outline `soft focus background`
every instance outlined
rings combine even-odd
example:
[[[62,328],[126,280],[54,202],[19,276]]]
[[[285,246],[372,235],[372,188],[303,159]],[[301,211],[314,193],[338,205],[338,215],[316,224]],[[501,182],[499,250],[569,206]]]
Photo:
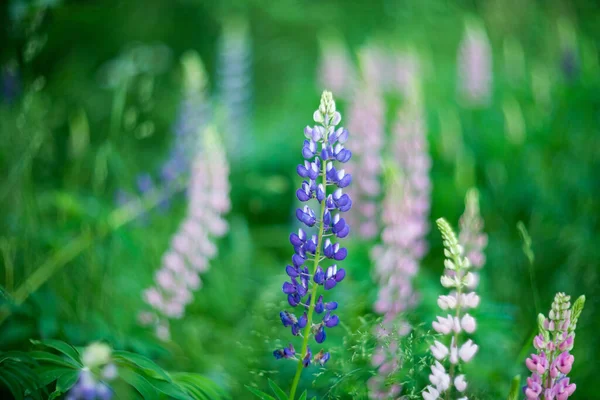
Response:
[[[468,188],[477,186],[489,241],[480,290],[482,303],[477,313],[479,353],[467,369],[474,399],[505,399],[513,375],[528,375],[524,365],[539,311],[546,313],[556,291],[588,297],[578,328],[572,381],[578,384],[573,399],[600,399],[595,378],[598,366],[600,321],[597,317],[600,295],[600,118],[599,9],[594,1],[483,0],[479,1],[338,1],[285,0],[219,1],[181,0],[112,1],[8,0],[0,5],[0,210],[0,280],[4,305],[0,321],[0,349],[27,349],[31,338],[57,338],[81,347],[97,339],[148,356],[166,369],[199,372],[212,379],[235,399],[252,398],[244,384],[266,388],[267,377],[288,389],[296,364],[274,359],[271,352],[291,338],[278,317],[286,300],[280,289],[292,251],[287,236],[297,225],[294,215],[303,127],[310,123],[325,81],[324,57],[329,56],[343,83],[353,73],[367,72],[364,55],[374,48],[388,55],[400,52],[420,59],[419,65],[405,74],[419,74],[432,164],[432,222],[443,215],[456,227]],[[188,149],[178,132],[213,123],[226,145],[230,165],[231,203],[228,232],[216,241],[219,249],[183,317],[172,321],[166,342],[138,322],[139,312],[145,309],[142,293],[151,283],[186,211],[188,197],[180,190],[161,203],[142,201],[131,217],[119,212],[128,202],[168,179],[164,164],[176,165]],[[366,381],[374,372],[370,362],[377,319],[372,307],[377,292],[368,251],[378,239],[364,240],[353,232],[347,246],[351,255],[343,264],[349,274],[334,296],[340,301],[341,326],[328,332],[331,360],[323,370],[313,367],[304,373],[301,388],[320,398],[366,398]],[[410,319],[427,331],[435,315],[443,255],[439,232],[431,230],[427,238],[430,248],[415,282],[421,301]],[[535,262],[530,271],[516,226],[522,220],[532,237]],[[359,90],[338,93],[330,86],[345,122]],[[469,67],[460,63],[461,42],[480,34]],[[385,94],[386,133],[403,96]],[[465,77],[475,79],[474,102],[458,88]],[[349,149],[361,147],[361,136],[350,134]],[[428,372],[420,371],[415,384],[424,387]]]

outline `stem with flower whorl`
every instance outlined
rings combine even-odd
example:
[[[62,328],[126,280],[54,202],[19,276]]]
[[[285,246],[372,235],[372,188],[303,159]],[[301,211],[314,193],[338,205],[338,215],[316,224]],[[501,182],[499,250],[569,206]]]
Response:
[[[312,319],[319,285],[313,282],[312,285],[311,299],[307,317],[307,323],[303,333],[303,343],[301,351],[301,354],[305,354],[308,347],[308,341],[310,334],[310,330],[312,326]],[[303,368],[303,361],[300,357],[290,391],[289,399],[294,400],[297,387]],[[317,243],[322,243],[322,241],[324,230],[324,224],[323,220],[326,207],[325,200],[321,204],[319,230]],[[320,246],[317,246],[313,268],[313,276],[316,273],[321,254],[321,250]],[[325,188],[327,187],[326,168],[326,163],[323,161],[321,171],[322,183]],[[325,141],[328,139],[325,136]]]
[[[298,357],[293,346],[275,350],[273,354],[278,359],[283,358],[297,360],[298,366],[292,383],[289,398],[294,399],[303,367],[307,367],[312,363],[325,364],[331,356],[323,350],[313,356],[308,344],[312,330],[316,343],[323,343],[326,338],[325,328],[331,328],[339,325],[339,317],[330,313],[338,307],[336,302],[323,303],[323,296],[317,297],[319,285],[323,285],[325,290],[330,290],[345,278],[345,270],[337,268],[336,264],[331,265],[325,270],[318,264],[327,259],[340,261],[346,258],[347,250],[332,242],[330,237],[345,238],[351,230],[339,213],[349,211],[352,205],[350,197],[341,191],[351,183],[352,177],[342,169],[338,171],[333,164],[334,160],[345,164],[351,157],[351,152],[343,147],[349,133],[343,128],[335,129],[341,120],[341,115],[335,110],[335,103],[330,92],[325,91],[322,96],[320,106],[313,116],[318,126],[305,128],[305,139],[302,151],[305,162],[297,167],[297,174],[306,179],[296,193],[299,200],[304,203],[316,198],[321,207],[318,217],[309,205],[296,209],[296,218],[309,228],[317,227],[317,234],[310,236],[302,229],[290,235],[290,242],[294,248],[292,264],[286,267],[286,273],[291,279],[283,284],[282,290],[288,297],[288,304],[293,307],[301,306],[305,308],[304,313],[298,317],[289,311],[281,311],[280,316],[284,327],[291,327],[292,335],[299,336],[302,329],[303,336],[301,352]],[[325,315],[320,323],[313,324],[314,313]],[[327,186],[338,186],[333,193],[327,195]],[[312,272],[304,264],[313,261]],[[321,151],[317,152],[317,144],[321,144]],[[332,216],[333,211],[339,212]]]

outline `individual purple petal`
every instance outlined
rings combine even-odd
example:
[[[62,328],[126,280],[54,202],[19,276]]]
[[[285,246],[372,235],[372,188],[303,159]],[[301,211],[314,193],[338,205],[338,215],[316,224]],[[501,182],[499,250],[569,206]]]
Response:
[[[315,335],[315,339],[317,343],[322,343],[324,342],[326,338],[326,334],[324,329],[323,326],[320,326],[317,331]]]
[[[337,326],[339,323],[339,317],[335,315],[334,315],[330,317],[329,317],[325,323],[326,326],[330,328]]]

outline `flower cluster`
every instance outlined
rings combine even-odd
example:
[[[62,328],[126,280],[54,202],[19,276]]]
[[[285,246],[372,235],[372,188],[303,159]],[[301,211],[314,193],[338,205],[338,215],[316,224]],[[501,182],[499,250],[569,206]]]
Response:
[[[387,172],[387,185],[382,214],[383,229],[381,237],[382,245],[374,247],[371,256],[376,266],[376,274],[380,287],[375,305],[375,312],[385,315],[378,336],[384,339],[392,329],[396,329],[398,334],[405,335],[410,332],[411,327],[407,322],[401,319],[401,315],[415,305],[417,297],[411,281],[418,271],[419,264],[427,249],[425,236],[429,229],[428,216],[430,201],[431,184],[429,178],[429,171],[431,163],[421,117],[416,107],[409,106],[406,110],[401,111],[394,132],[395,136],[392,148],[394,155]],[[378,376],[372,378],[369,382],[371,399],[387,399],[399,393],[400,387],[396,385],[385,388],[385,378],[399,366],[395,351],[397,344],[382,340],[382,344],[378,346],[373,356],[372,362],[378,369]]]
[[[162,260],[162,267],[155,273],[155,285],[145,290],[143,296],[145,302],[153,308],[152,312],[146,311],[139,314],[140,322],[144,325],[151,325],[155,327],[157,336],[164,340],[169,339],[169,328],[167,320],[171,318],[178,319],[183,317],[185,306],[193,300],[192,292],[200,287],[201,282],[198,274],[207,271],[209,260],[216,256],[217,248],[212,239],[223,236],[229,227],[222,217],[230,208],[228,176],[229,172],[224,150],[213,128],[209,128],[204,133],[204,147],[193,164],[188,191],[188,211],[186,217],[173,237],[169,248],[165,253]]]
[[[472,189],[467,192],[465,200],[465,210],[459,221],[460,230],[458,240],[464,250],[464,253],[469,260],[472,267],[480,270],[485,264],[486,259],[484,251],[487,245],[487,236],[483,231],[484,222],[480,214],[479,205],[479,194],[476,189]],[[474,289],[478,286],[479,280],[479,273],[473,272],[475,278],[474,283],[469,289]]]
[[[112,351],[108,345],[101,343],[92,343],[84,349],[82,356],[82,360],[84,367],[81,371],[77,382],[69,391],[64,399],[69,400],[111,400],[114,394],[108,383],[116,378],[118,374],[117,367],[112,363],[110,358]]]
[[[533,344],[537,352],[526,359],[525,364],[532,374],[527,380],[527,384],[523,389],[525,395],[528,400],[540,399],[545,400],[566,400],[574,393],[576,386],[567,376],[572,368],[574,357],[570,352],[574,346],[575,330],[578,319],[584,307],[585,296],[578,298],[571,309],[570,297],[562,293],[557,293],[552,304],[548,319],[541,314],[538,317],[539,333],[534,339]]]
[[[301,202],[308,202],[315,198],[321,210],[315,212],[309,204],[297,209],[296,218],[307,227],[317,229],[314,235],[301,228],[298,232],[290,234],[290,241],[294,249],[291,265],[286,265],[286,272],[290,279],[283,284],[282,289],[291,307],[300,309],[299,315],[286,311],[279,313],[284,327],[290,327],[294,336],[303,336],[303,343],[301,351],[297,356],[293,346],[273,351],[276,358],[290,358],[299,360],[299,365],[290,396],[292,398],[303,366],[307,368],[311,363],[323,365],[330,358],[329,353],[322,350],[314,356],[308,346],[308,338],[312,335],[318,344],[325,342],[327,329],[335,327],[339,322],[338,316],[332,313],[338,308],[337,302],[328,302],[318,293],[320,286],[326,291],[331,290],[345,278],[345,270],[337,267],[337,262],[346,259],[347,250],[334,241],[345,237],[349,234],[350,228],[341,215],[352,207],[352,200],[343,191],[352,181],[351,175],[335,166],[336,162],[345,163],[351,158],[351,151],[344,148],[344,144],[348,138],[348,131],[343,128],[336,128],[342,119],[330,92],[325,91],[322,96],[319,108],[314,112],[314,121],[319,125],[305,128],[305,139],[301,153],[306,160],[296,168],[298,175],[305,179],[296,195]],[[314,312],[319,315],[320,322],[313,321]],[[329,266],[321,265],[328,260]]]
[[[458,90],[461,97],[465,102],[471,105],[485,105],[490,101],[492,88],[492,53],[490,44],[484,29],[474,23],[470,23],[466,28],[464,35],[460,44],[457,58],[458,68]]]
[[[428,400],[435,400],[440,398],[441,394],[455,389],[461,395],[466,390],[467,382],[464,375],[457,375],[457,370],[461,361],[467,363],[473,358],[479,347],[469,338],[461,344],[461,333],[472,334],[476,328],[476,320],[464,310],[476,308],[479,303],[479,298],[475,292],[465,293],[466,289],[473,284],[474,277],[473,273],[469,271],[470,265],[469,259],[463,256],[463,249],[450,225],[441,218],[436,221],[442,235],[446,259],[444,263],[445,271],[441,278],[441,283],[444,287],[453,289],[449,295],[440,295],[437,302],[440,309],[451,311],[445,316],[439,316],[432,324],[435,331],[450,338],[442,341],[435,340],[430,350],[436,360],[431,369],[432,373],[429,377],[430,384],[423,393],[423,399]],[[447,358],[450,364],[448,373],[442,364]],[[459,400],[467,400],[466,395]]]
[[[252,144],[251,135],[251,125],[250,121],[251,113],[252,85],[252,50],[248,22],[242,19],[232,18],[224,23],[222,35],[219,41],[218,55],[217,88],[221,108],[222,127],[229,156],[237,159],[248,153],[248,144]]]
[[[356,173],[356,182],[351,193],[358,205],[352,223],[357,227],[357,231],[362,238],[369,239],[374,238],[379,232],[377,213],[377,199],[381,194],[380,176],[382,169],[382,159],[381,155],[384,144],[385,128],[385,108],[381,93],[375,89],[375,85],[367,83],[359,95],[355,96],[351,105],[348,125],[350,130],[363,138],[362,146],[355,153],[355,158],[353,162],[353,169]]]

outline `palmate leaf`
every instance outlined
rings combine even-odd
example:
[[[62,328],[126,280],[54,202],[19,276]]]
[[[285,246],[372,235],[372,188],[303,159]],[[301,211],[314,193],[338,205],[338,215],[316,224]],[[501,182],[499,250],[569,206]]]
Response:
[[[8,352],[0,353],[0,386],[4,386],[8,389],[15,399],[23,399],[25,395],[37,399],[41,399],[39,388],[42,387],[34,370],[36,363],[34,359],[30,357],[25,353],[14,351]]]
[[[285,393],[275,382],[270,379],[268,379],[268,383],[271,388],[279,400],[288,400],[288,396]]]
[[[201,375],[193,373],[173,373],[171,375],[173,382],[180,386],[184,390],[195,400],[203,400],[205,399],[210,400],[229,399],[227,395],[219,386],[209,379]]]
[[[69,358],[64,358],[49,352],[41,351],[32,351],[28,354],[32,357],[40,364],[49,364],[47,363],[58,365],[64,367],[78,370],[82,367],[77,363]]]
[[[150,383],[146,378],[135,371],[128,369],[120,369],[119,372],[119,377],[136,389],[145,400],[158,400],[159,396],[157,391]]]
[[[81,360],[81,356],[77,349],[71,345],[67,343],[57,340],[48,339],[43,341],[31,340],[31,342],[35,345],[48,347],[58,351],[72,361],[81,368],[83,368],[83,364]]]
[[[125,351],[114,351],[112,354],[113,361],[119,366],[133,366],[143,371],[145,375],[170,382],[172,380],[164,370],[151,360],[143,356],[133,353]]]
[[[276,400],[275,398],[257,389],[247,385],[245,387],[252,393],[259,398],[263,400]]]

